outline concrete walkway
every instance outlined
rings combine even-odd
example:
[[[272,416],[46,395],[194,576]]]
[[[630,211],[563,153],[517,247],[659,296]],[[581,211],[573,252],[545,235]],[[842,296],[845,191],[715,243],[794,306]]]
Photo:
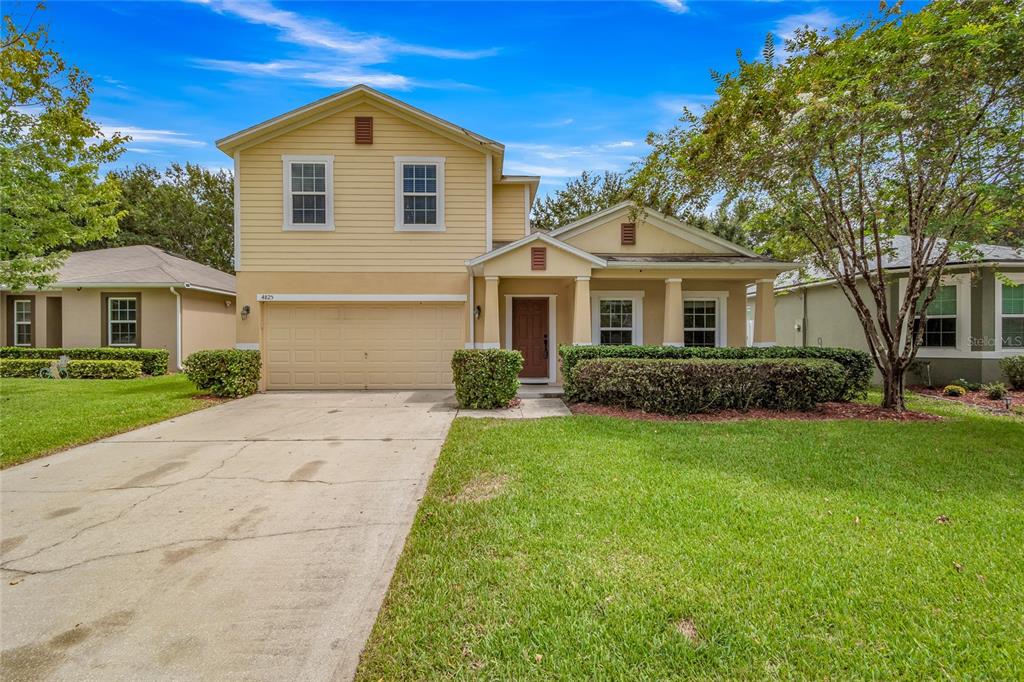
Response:
[[[3,680],[309,680],[350,679],[375,618],[442,442],[456,413],[449,392],[272,393],[235,401],[0,472],[2,523],[0,606]]]

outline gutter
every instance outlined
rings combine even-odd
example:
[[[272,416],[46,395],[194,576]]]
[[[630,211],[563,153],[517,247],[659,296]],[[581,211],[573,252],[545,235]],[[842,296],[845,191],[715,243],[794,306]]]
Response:
[[[182,346],[182,319],[181,296],[174,286],[169,287],[169,289],[176,299],[176,365],[178,370],[182,371],[182,360],[181,356]]]

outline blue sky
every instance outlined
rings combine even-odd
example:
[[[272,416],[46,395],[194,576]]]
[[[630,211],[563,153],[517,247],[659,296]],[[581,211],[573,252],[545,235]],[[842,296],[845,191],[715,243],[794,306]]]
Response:
[[[769,31],[781,38],[802,24],[829,25],[873,11],[878,2],[701,2],[694,0],[541,3],[535,2],[348,3],[210,0],[194,2],[52,2],[40,17],[49,23],[55,48],[94,78],[95,91],[91,115],[108,129],[124,131],[134,138],[118,165],[193,161],[209,167],[228,167],[231,161],[212,144],[216,139],[361,81],[506,145],[506,173],[543,175],[542,191],[549,191],[583,170],[622,170],[644,153],[646,133],[670,127],[684,104],[700,107],[714,95],[708,69],[732,70],[737,48],[753,59]],[[5,11],[24,17],[33,3],[5,3]]]

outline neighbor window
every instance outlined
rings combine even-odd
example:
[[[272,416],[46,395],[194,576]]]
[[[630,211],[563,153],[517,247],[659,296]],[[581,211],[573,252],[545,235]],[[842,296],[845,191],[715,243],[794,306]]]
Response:
[[[939,287],[933,299],[927,308],[922,347],[948,347],[955,348],[957,344],[957,285],[944,285]],[[920,325],[920,317],[915,326],[915,333]]]
[[[423,231],[444,231],[444,160],[439,158],[402,157],[396,159],[396,230]]]
[[[713,347],[717,345],[717,300],[712,299],[704,300],[684,300],[684,346],[696,346]]]
[[[1015,287],[1002,283],[1001,299],[1001,336],[1002,348],[1024,348],[1024,283],[1018,283]]]
[[[634,311],[633,301],[629,299],[601,299],[599,306],[599,345],[630,345],[634,344],[633,333]]]
[[[284,156],[285,193],[284,198],[284,229],[303,230],[328,230],[333,228],[332,157],[322,156],[310,157]]]
[[[13,342],[15,346],[32,346],[32,300],[26,299],[13,300]]]
[[[118,297],[112,296],[107,299],[107,346],[138,346],[138,299],[134,297]]]

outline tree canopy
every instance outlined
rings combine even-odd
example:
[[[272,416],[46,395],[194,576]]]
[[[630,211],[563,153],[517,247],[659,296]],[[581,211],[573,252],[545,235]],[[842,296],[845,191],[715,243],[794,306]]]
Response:
[[[735,72],[714,75],[718,100],[700,115],[685,111],[679,125],[666,133],[649,137],[653,150],[633,180],[639,189],[657,187],[686,206],[704,207],[714,196],[749,201],[754,208],[755,237],[777,256],[802,258],[835,277],[861,322],[871,354],[886,381],[885,404],[902,409],[902,377],[922,341],[926,308],[935,294],[950,255],[969,253],[972,246],[1021,223],[1024,164],[1024,27],[1021,4],[1005,0],[936,0],[917,13],[904,13],[899,5],[881,8],[877,15],[827,32],[805,28],[785,43],[786,59],[777,61],[771,35],[760,61],[739,60]],[[906,292],[892,306],[881,262],[892,235],[907,235],[911,246]]]
[[[70,247],[112,235],[117,229],[119,189],[115,178],[99,179],[99,165],[117,160],[126,138],[116,133],[105,137],[99,126],[86,115],[92,89],[91,79],[74,66],[69,66],[50,45],[46,25],[21,29],[10,16],[4,16],[0,70],[0,267],[0,283],[15,290],[31,285],[44,286],[50,282]]]

